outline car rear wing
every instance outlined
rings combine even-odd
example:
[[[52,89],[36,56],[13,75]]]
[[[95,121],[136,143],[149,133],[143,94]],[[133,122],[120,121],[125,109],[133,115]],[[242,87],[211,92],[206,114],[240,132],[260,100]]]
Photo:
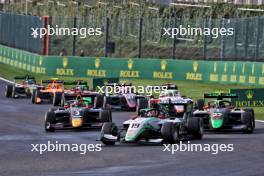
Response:
[[[159,88],[159,89],[164,90],[164,89],[169,90],[178,90],[178,86],[174,84],[169,83],[165,83],[161,85],[152,85],[154,86],[148,85],[147,88],[149,90],[151,90]]]
[[[178,86],[175,84],[169,83],[165,83],[163,84],[162,85],[162,86],[166,86],[168,90],[169,89],[174,90],[178,90]]]
[[[125,87],[132,86],[132,83],[108,83],[104,85],[107,86],[112,87],[116,86],[120,86]]]
[[[77,81],[68,81],[62,83],[65,85],[88,85],[87,81],[79,80],[75,80]]]
[[[44,84],[48,84],[55,83],[62,84],[65,82],[62,80],[42,80],[41,83]]]
[[[14,80],[22,80],[35,79],[35,77],[30,75],[25,75],[27,76],[16,76],[15,75]]]
[[[73,97],[67,97],[67,100],[88,100],[89,98],[89,102],[90,100],[92,104],[93,103],[95,99],[95,98],[97,95],[98,94],[94,94],[84,95],[79,94]]]
[[[205,93],[204,96],[204,98],[215,98],[219,100],[223,99],[224,98],[238,98],[238,95],[233,93]]]

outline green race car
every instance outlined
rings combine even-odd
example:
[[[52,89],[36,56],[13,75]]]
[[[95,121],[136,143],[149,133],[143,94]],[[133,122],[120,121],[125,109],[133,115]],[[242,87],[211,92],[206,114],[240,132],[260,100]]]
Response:
[[[194,116],[203,118],[204,124],[205,129],[218,131],[221,130],[240,130],[246,133],[253,133],[255,126],[255,121],[254,110],[250,108],[245,108],[245,109],[234,107],[228,99],[235,98],[239,97],[235,94],[229,93],[204,93],[204,99],[197,100],[196,105],[196,109],[193,114]],[[214,99],[208,101],[206,99]]]
[[[118,129],[118,127],[113,122],[104,123],[101,132],[101,141],[106,145],[113,145],[117,142],[130,143],[164,143],[162,142],[171,143],[175,143],[182,140],[187,140],[193,138],[198,139],[202,139],[203,135],[203,122],[201,118],[197,117],[193,117],[192,110],[193,104],[192,100],[188,99],[180,98],[176,98],[178,99],[163,102],[157,99],[151,101],[157,101],[153,104],[152,102],[145,102],[144,103],[145,99],[139,99],[138,103],[141,108],[137,116],[133,117],[127,121],[123,122],[123,127]],[[148,107],[141,106],[142,104],[145,105],[152,104],[152,106]]]

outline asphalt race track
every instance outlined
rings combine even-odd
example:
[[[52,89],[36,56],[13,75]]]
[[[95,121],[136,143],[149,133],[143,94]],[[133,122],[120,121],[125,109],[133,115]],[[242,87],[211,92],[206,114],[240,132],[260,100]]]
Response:
[[[234,144],[234,151],[230,152],[220,152],[214,155],[209,152],[177,152],[173,155],[167,151],[163,151],[164,147],[160,145],[147,145],[121,144],[111,147],[102,146],[102,151],[98,152],[87,152],[84,156],[76,152],[46,152],[41,155],[36,152],[31,152],[32,147],[31,144],[47,144],[47,141],[57,141],[61,143],[93,144],[100,143],[100,141],[96,141],[99,136],[99,130],[73,131],[75,130],[57,131],[54,133],[46,133],[44,130],[44,114],[51,105],[32,105],[29,99],[6,99],[4,96],[5,83],[0,80],[0,176],[34,176],[38,175],[45,176],[83,176],[134,175],[166,175],[179,176],[183,175],[190,176],[224,176],[228,175],[237,176],[264,176],[264,123],[257,122],[255,132],[252,134],[231,133],[211,134],[206,134],[201,141],[197,140],[191,141],[191,143],[214,144]],[[131,113],[125,112],[117,112],[113,114],[113,120],[119,124],[130,117]]]

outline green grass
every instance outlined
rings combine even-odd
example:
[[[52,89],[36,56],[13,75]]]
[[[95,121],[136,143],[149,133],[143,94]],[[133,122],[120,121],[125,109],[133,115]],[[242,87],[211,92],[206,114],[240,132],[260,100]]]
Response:
[[[232,88],[249,88],[249,86],[244,86],[232,84],[231,85],[215,83],[200,83],[196,82],[176,81],[170,81],[170,83],[174,83],[177,84],[182,95],[185,95],[193,99],[197,99],[202,97],[204,92],[212,92],[221,90],[222,91],[227,91]],[[0,63],[0,76],[10,80],[12,80],[14,76],[30,74],[30,73],[25,71],[10,67]],[[136,86],[157,85],[168,82],[169,81],[157,80],[144,80],[131,79],[127,80],[121,80],[124,81],[131,82]],[[91,84],[92,86],[91,78],[86,78],[66,77],[58,77],[58,79],[60,79],[68,81],[72,81],[78,79],[86,80],[91,88]],[[264,108],[262,107],[255,107],[254,110],[255,110],[256,118],[264,120]],[[39,82],[42,79],[48,79],[49,77],[41,75],[34,75]]]

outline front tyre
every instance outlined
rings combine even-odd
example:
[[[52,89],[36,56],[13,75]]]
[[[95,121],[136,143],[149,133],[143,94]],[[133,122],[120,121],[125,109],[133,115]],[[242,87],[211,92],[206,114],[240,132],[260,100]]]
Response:
[[[55,129],[52,125],[56,124],[55,113],[52,111],[50,111],[46,113],[45,118],[45,131],[48,132],[54,132],[55,130]]]
[[[199,117],[190,117],[187,122],[187,127],[189,134],[193,135],[194,139],[202,139],[204,132],[204,127],[203,120]]]
[[[173,129],[173,123],[171,122],[166,122],[162,125],[161,130],[161,135],[164,141],[169,143],[173,143],[174,142],[173,137],[172,135],[174,130]]]
[[[254,129],[254,119],[252,115],[252,113],[248,112],[246,112],[242,114],[242,120],[241,118],[242,123],[246,125],[247,126],[246,129],[243,130],[243,133],[247,133],[248,134],[253,133]]]
[[[118,135],[118,130],[115,124],[111,122],[107,122],[103,124],[101,131],[101,140],[103,144],[108,145],[114,145],[116,141],[117,140],[111,140],[106,138],[104,135],[111,135],[117,137]]]
[[[56,92],[54,93],[53,102],[53,106],[59,106],[61,104],[62,94],[61,92]]]
[[[6,98],[10,98],[12,96],[13,92],[13,85],[8,85],[6,86],[6,90],[5,94]]]

